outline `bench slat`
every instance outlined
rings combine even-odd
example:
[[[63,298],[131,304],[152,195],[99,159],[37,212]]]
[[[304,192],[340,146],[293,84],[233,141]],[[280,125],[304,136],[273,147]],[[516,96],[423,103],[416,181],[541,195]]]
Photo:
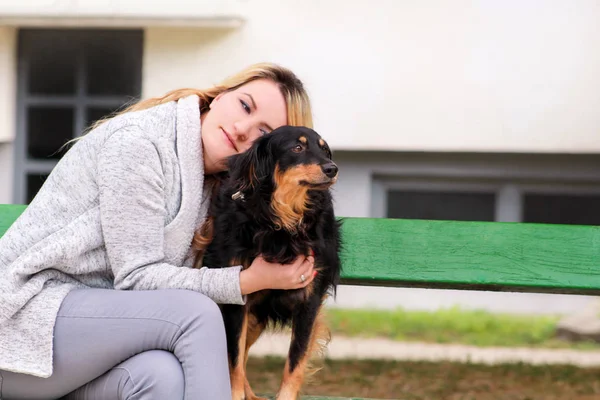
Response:
[[[343,282],[353,284],[517,291],[600,294],[600,226],[586,226],[487,222],[473,222],[347,218],[344,223]]]
[[[436,221],[364,218],[344,218],[343,232],[344,248],[342,255],[344,270],[342,275],[343,283],[365,285],[468,289],[481,290],[600,294],[600,226],[586,226],[485,222]],[[22,205],[0,205],[0,237],[26,207]]]
[[[25,210],[26,206],[24,205],[0,204],[0,238],[7,230],[23,211]]]

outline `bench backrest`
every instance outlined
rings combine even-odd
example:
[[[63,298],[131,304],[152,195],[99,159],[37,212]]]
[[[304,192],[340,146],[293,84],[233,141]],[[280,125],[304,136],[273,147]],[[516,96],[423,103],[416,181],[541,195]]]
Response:
[[[372,218],[343,218],[343,283],[366,285],[513,291],[600,294],[600,226],[586,226],[487,222],[470,222],[411,220]],[[0,205],[0,237],[25,209],[24,205]]]

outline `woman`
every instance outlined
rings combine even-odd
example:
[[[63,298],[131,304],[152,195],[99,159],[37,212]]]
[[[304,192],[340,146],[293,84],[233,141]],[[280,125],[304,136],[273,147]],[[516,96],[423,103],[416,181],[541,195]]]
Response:
[[[231,399],[225,333],[217,303],[244,304],[245,295],[265,288],[292,289],[307,286],[313,278],[313,257],[301,258],[286,266],[270,264],[259,257],[246,271],[237,266],[219,269],[191,268],[195,252],[191,242],[203,240],[198,230],[205,218],[215,176],[226,171],[226,157],[247,150],[254,139],[284,124],[312,126],[310,102],[300,80],[290,71],[274,64],[257,64],[207,90],[180,90],[135,104],[113,118],[98,123],[65,154],[30,205],[0,241],[0,399],[44,399],[64,397],[68,399]],[[311,277],[302,283],[300,275]]]

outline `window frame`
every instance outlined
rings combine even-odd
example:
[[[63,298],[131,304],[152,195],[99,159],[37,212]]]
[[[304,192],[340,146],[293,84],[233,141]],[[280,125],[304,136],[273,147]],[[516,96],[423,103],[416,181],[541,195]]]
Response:
[[[35,28],[29,29],[19,29],[17,44],[17,70],[16,133],[14,142],[13,159],[14,170],[13,179],[13,202],[17,204],[27,204],[27,179],[29,174],[49,174],[59,161],[59,159],[38,159],[30,158],[27,151],[29,146],[27,112],[28,108],[32,106],[47,107],[71,107],[74,111],[73,131],[72,138],[82,135],[86,127],[86,113],[89,107],[96,107],[117,109],[141,95],[143,61],[144,31],[140,29],[39,29]],[[95,34],[105,34],[107,31],[116,36],[123,32],[132,35],[139,35],[140,45],[140,56],[135,67],[134,75],[136,81],[134,85],[136,93],[129,95],[91,95],[86,93],[86,87],[87,77],[85,65],[85,55],[83,46],[86,39]],[[28,90],[29,54],[36,45],[34,40],[43,39],[46,32],[54,34],[63,32],[76,42],[77,50],[77,56],[75,78],[75,93],[71,95],[64,95],[30,94]],[[118,41],[114,41],[118,46],[123,44]]]

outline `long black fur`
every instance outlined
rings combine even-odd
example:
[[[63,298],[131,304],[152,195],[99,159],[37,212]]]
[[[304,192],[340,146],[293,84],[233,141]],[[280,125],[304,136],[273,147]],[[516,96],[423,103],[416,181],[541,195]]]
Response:
[[[312,285],[312,290],[267,290],[249,295],[246,306],[222,305],[222,309],[227,333],[228,349],[231,365],[237,365],[239,352],[238,343],[245,308],[256,317],[260,324],[292,327],[293,335],[289,356],[290,372],[295,368],[307,349],[319,308],[325,295],[329,293],[334,295],[340,278],[341,266],[339,255],[341,244],[340,230],[341,222],[335,217],[330,189],[308,190],[309,205],[302,217],[302,222],[297,228],[289,231],[278,226],[271,204],[275,187],[274,173],[277,165],[281,171],[302,165],[332,165],[331,153],[327,145],[321,146],[319,142],[320,136],[309,128],[284,126],[257,140],[248,151],[232,157],[229,161],[229,176],[222,184],[212,204],[210,214],[214,219],[214,236],[212,242],[206,250],[202,264],[210,268],[228,267],[234,263],[249,266],[254,258],[260,254],[269,262],[290,263],[299,255],[308,255],[311,248],[315,253],[315,267],[320,270]],[[308,140],[302,152],[294,152],[293,148],[298,145],[300,135]],[[243,199],[232,200],[232,195],[239,191],[243,194]]]

